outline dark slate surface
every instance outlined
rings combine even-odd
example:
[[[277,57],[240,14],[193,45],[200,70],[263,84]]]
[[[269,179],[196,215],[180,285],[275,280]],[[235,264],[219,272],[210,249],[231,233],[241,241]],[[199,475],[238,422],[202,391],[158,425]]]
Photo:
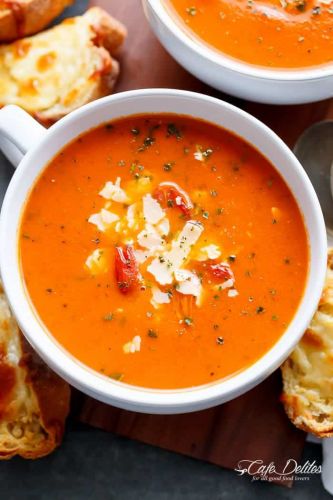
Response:
[[[314,475],[307,481],[296,481],[294,487],[290,489],[262,482],[251,483],[248,477],[240,477],[234,472],[123,438],[70,421],[63,445],[51,456],[35,461],[25,461],[18,458],[0,464],[0,500],[82,500],[86,499],[117,500],[170,500],[221,500],[234,498],[238,500],[266,499],[287,500],[323,500],[332,498],[322,488],[320,476]],[[0,153],[0,199],[2,199],[12,173],[12,168]],[[302,465],[307,460],[321,463],[321,446],[314,444],[307,444],[303,456]],[[77,1],[75,5],[66,11],[66,15],[80,13],[86,8],[88,1]],[[253,457],[258,458],[255,451],[253,449]],[[249,457],[242,457],[240,449],[240,459]]]
[[[320,476],[312,476],[308,481],[296,482],[292,489],[261,482],[252,483],[248,477],[240,477],[234,472],[123,438],[75,423],[70,421],[63,446],[51,456],[33,462],[25,461],[18,458],[6,463],[0,463],[0,498],[8,500],[82,500],[86,499],[135,500],[141,499],[148,500],[221,500],[234,498],[238,500],[280,499],[307,500],[322,500],[332,498],[322,489]],[[302,463],[307,460],[321,462],[321,453],[320,446],[313,444],[307,444]]]

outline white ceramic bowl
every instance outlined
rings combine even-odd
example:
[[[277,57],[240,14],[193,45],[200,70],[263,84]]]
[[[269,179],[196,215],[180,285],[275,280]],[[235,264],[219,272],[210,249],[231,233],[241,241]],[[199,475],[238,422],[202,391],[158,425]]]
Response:
[[[9,186],[2,208],[0,224],[0,269],[6,293],[21,328],[28,340],[49,366],[70,383],[84,392],[107,403],[131,410],[153,413],[184,413],[213,406],[240,395],[260,382],[281,364],[300,338],[315,311],[322,289],[326,265],[326,234],[320,206],[313,188],[303,169],[287,146],[268,128],[252,116],[225,102],[203,95],[176,90],[150,89],[128,92],[104,98],[89,104],[72,113],[46,131],[20,108],[9,106],[0,110],[0,135],[4,151],[17,163],[22,154],[26,152],[17,169]],[[18,255],[18,230],[22,208],[33,184],[45,166],[64,145],[83,132],[115,118],[134,114],[167,112],[191,115],[224,127],[252,144],[273,163],[293,192],[303,213],[309,239],[311,253],[309,277],[303,299],[292,322],[277,343],[257,362],[243,371],[226,379],[207,385],[177,390],[157,390],[140,388],[112,380],[89,368],[77,360],[60,345],[45,328],[32,309],[27,296],[20,271]],[[9,139],[13,144],[8,149]]]
[[[296,104],[319,101],[333,96],[333,63],[325,66],[306,69],[286,70],[270,69],[254,66],[227,56],[210,47],[195,36],[191,36],[190,31],[183,27],[167,6],[165,0],[142,0],[146,16],[154,32],[164,47],[181,65],[198,78],[210,85],[220,90],[239,97],[257,102],[273,104]]]

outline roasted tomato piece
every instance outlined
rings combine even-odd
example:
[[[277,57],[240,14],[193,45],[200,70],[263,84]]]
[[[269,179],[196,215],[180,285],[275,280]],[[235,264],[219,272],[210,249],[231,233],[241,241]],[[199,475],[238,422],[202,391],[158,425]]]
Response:
[[[226,281],[230,279],[234,280],[234,274],[232,270],[231,269],[229,264],[225,262],[221,262],[223,263],[211,264],[208,267],[209,271],[212,277],[216,278],[218,280],[222,280]]]
[[[161,182],[154,192],[153,195],[162,206],[163,208],[170,207],[178,207],[182,212],[185,216],[189,217],[193,208],[193,204],[188,194],[174,182]]]
[[[135,257],[134,250],[132,246],[129,245],[125,247],[116,247],[115,264],[115,270],[116,280],[120,291],[125,294],[129,292],[139,284],[141,276],[139,271],[137,262]]]

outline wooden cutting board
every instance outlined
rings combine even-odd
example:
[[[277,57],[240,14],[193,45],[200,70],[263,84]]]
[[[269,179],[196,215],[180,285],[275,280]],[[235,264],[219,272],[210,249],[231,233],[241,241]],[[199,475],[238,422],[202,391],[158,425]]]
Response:
[[[279,401],[281,390],[281,379],[279,370],[257,387],[241,397],[216,408],[185,415],[167,416],[145,415],[121,410],[105,405],[85,396],[77,394],[75,400],[74,413],[81,421],[118,434],[232,469],[243,459],[261,459],[264,464],[275,463],[276,467],[282,468],[290,457],[299,462],[304,444],[305,434],[293,427],[287,418]],[[210,88],[190,75],[175,62],[163,49],[152,33],[143,15],[140,0],[97,0],[89,3],[104,8],[124,23],[129,31],[128,41],[120,57],[122,72],[116,91],[121,91],[151,87],[166,87],[192,90],[223,98],[245,109],[259,118],[271,127],[291,146],[303,130],[314,122],[333,115],[333,103],[328,101],[304,106],[271,106],[248,103],[222,94]],[[291,480],[282,484],[289,486],[293,484]]]

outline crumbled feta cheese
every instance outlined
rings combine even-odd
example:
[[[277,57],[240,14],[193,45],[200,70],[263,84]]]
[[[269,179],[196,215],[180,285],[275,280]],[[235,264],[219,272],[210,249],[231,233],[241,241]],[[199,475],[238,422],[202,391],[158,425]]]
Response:
[[[174,272],[175,279],[178,282],[177,291],[178,292],[185,295],[191,295],[195,296],[199,300],[201,296],[202,290],[202,286],[200,280],[196,274],[192,272],[187,270],[179,269]]]
[[[202,152],[198,150],[199,151],[194,152],[194,158],[198,161],[204,162],[202,161],[204,161],[204,157]]]
[[[182,269],[176,269],[174,273],[175,280],[179,282],[180,283],[188,281],[190,281],[193,276],[197,276],[195,274],[188,270]]]
[[[165,212],[164,211],[160,205],[157,200],[156,200],[149,194],[148,194],[143,197],[143,214],[146,221],[147,222],[151,224],[156,224],[165,216]]]
[[[127,343],[123,345],[123,350],[125,354],[139,352],[141,347],[141,337],[137,335],[138,336],[134,336],[132,340]]]
[[[152,290],[152,296],[151,303],[156,309],[162,304],[166,304],[170,303],[170,297],[168,293],[164,292],[163,292],[157,287],[153,287]]]
[[[231,289],[229,290],[228,291],[228,297],[235,297],[239,295],[238,291],[235,289]]]
[[[99,213],[94,214],[89,217],[88,222],[93,224],[97,226],[98,230],[104,232],[115,222],[119,220],[119,216],[103,208]]]
[[[137,221],[136,222],[137,214],[137,204],[135,203],[128,207],[126,216],[127,222],[128,227],[132,229],[133,228],[135,228]]]
[[[224,290],[222,289],[230,288],[234,286],[235,280],[233,279],[229,279],[224,282],[220,284],[217,285],[216,288],[220,289]]]
[[[138,234],[137,239],[138,242],[141,247],[146,248],[152,250],[158,250],[162,249],[165,242],[155,228],[150,224],[146,224],[145,228]]]
[[[143,264],[152,254],[151,251],[147,250],[134,249],[134,253],[136,260],[139,264]]]
[[[221,252],[218,246],[214,244],[210,244],[200,249],[196,258],[197,261],[201,261],[212,260],[216,259],[221,256]]]
[[[169,234],[170,230],[170,224],[169,219],[165,217],[155,226],[156,228],[156,229],[161,236],[166,236]]]
[[[109,264],[107,256],[107,250],[103,249],[95,249],[88,257],[85,262],[86,267],[89,269],[92,274],[99,274],[107,272],[109,268]]]
[[[102,220],[101,214],[100,213],[96,213],[96,214],[91,215],[88,220],[88,222],[97,226],[98,230],[104,232],[105,230],[105,225]]]
[[[108,210],[104,209],[101,209],[101,213],[100,211],[102,221],[105,225],[109,225],[118,220],[119,220],[119,216],[117,214],[113,213]]]
[[[196,221],[187,221],[184,227],[178,237],[172,241],[171,250],[165,252],[160,255],[151,262],[147,269],[154,276],[158,283],[163,285],[172,283],[174,271],[183,266],[187,259],[193,246],[199,238],[203,230],[203,227],[201,223]]]
[[[171,284],[173,280],[172,273],[172,264],[169,262],[164,260],[163,256],[156,258],[151,262],[147,268],[148,272],[150,272],[155,278],[157,282],[163,285],[167,284]]]
[[[117,177],[116,182],[114,183],[110,181],[106,182],[106,183],[104,187],[99,193],[102,197],[108,200],[110,200],[121,203],[127,203],[130,201],[124,190],[120,187],[120,183],[121,181],[120,177]]]

